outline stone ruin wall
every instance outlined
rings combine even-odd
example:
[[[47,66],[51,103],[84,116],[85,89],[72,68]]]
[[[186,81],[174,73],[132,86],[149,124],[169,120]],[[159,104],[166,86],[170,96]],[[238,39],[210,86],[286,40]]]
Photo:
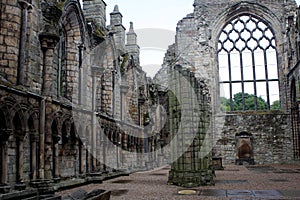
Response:
[[[298,58],[296,54],[291,53],[292,49],[299,51],[296,47],[295,26],[289,19],[296,20],[297,8],[295,1],[291,0],[287,1],[279,1],[255,0],[241,1],[237,0],[227,1],[196,0],[194,6],[195,8],[194,13],[188,15],[178,22],[175,46],[175,54],[173,57],[174,62],[169,63],[177,63],[195,73],[195,77],[200,77],[206,80],[210,88],[213,107],[212,113],[215,118],[212,122],[214,145],[213,151],[214,155],[222,157],[224,164],[235,163],[236,155],[236,135],[243,131],[250,133],[253,137],[253,143],[254,159],[255,163],[260,164],[289,162],[294,159],[293,154],[293,139],[290,121],[290,115],[286,97],[290,94],[289,89],[286,89],[288,84],[285,77],[295,64]],[[223,113],[219,111],[219,97],[218,78],[217,43],[219,34],[226,22],[241,13],[250,13],[258,16],[266,20],[269,26],[273,28],[277,42],[277,46],[280,86],[280,92],[281,110],[272,112],[271,111],[255,112],[241,112]],[[292,28],[287,29],[288,25]]]
[[[0,135],[1,165],[0,183],[4,183],[14,189],[14,185],[20,184],[26,186],[33,182],[42,185],[44,180],[48,180],[47,184],[50,189],[52,183],[76,177],[87,176],[92,173],[97,173],[100,177],[103,172],[113,176],[118,175],[118,171],[112,167],[106,166],[104,160],[115,163],[122,170],[134,170],[145,167],[146,160],[150,168],[155,166],[155,157],[147,159],[130,157],[130,151],[136,151],[142,154],[149,149],[144,149],[144,140],[139,138],[143,133],[143,124],[139,122],[144,120],[144,114],[148,109],[147,101],[139,106],[140,86],[144,87],[143,96],[147,100],[146,86],[148,81],[139,64],[134,62],[139,60],[138,49],[136,42],[136,35],[131,24],[130,52],[126,52],[125,45],[125,28],[122,24],[122,15],[116,6],[111,16],[113,24],[106,26],[106,3],[101,0],[85,1],[82,9],[77,0],[57,1],[37,1],[5,0],[0,3],[1,8],[0,21],[1,25],[0,46],[0,110],[1,120],[0,127],[1,131]],[[121,146],[122,150],[116,149],[114,145],[108,146],[103,145],[103,135],[112,143]],[[122,94],[122,85],[129,86],[126,92]],[[125,106],[129,112],[123,112],[123,118],[121,108]],[[129,59],[123,63],[126,53]],[[65,73],[58,73],[64,67]],[[154,143],[147,146],[155,148]],[[94,180],[90,176],[86,181]],[[131,103],[126,104],[123,100],[127,100]],[[115,150],[114,154],[106,153]],[[101,155],[96,154],[101,150]]]

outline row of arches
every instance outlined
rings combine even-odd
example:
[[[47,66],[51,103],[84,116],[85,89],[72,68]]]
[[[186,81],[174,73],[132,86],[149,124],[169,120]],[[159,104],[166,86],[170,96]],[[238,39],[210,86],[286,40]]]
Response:
[[[73,177],[89,176],[91,174],[109,172],[119,169],[131,169],[145,166],[145,162],[149,162],[156,160],[156,155],[155,150],[157,142],[157,138],[153,137],[145,139],[139,136],[142,132],[141,128],[129,124],[117,122],[115,120],[98,116],[96,126],[90,123],[90,115],[84,114],[85,120],[79,121],[75,120],[68,110],[57,111],[46,117],[45,124],[41,124],[41,118],[38,113],[39,109],[39,103],[37,106],[23,105],[23,109],[13,109],[20,108],[20,103],[14,99],[13,107],[8,107],[9,103],[4,101],[0,108],[0,172],[0,183],[9,185],[26,183],[44,178],[51,179],[67,179]],[[148,161],[143,158],[143,153],[153,151]],[[41,137],[41,127],[45,129],[45,138]],[[45,169],[45,175],[40,172]]]
[[[53,178],[65,178],[83,176],[105,173],[120,169],[130,169],[144,166],[143,153],[155,150],[156,144],[157,143],[156,138],[151,138],[145,139],[137,136],[143,131],[141,129],[128,124],[120,124],[112,119],[106,119],[100,116],[96,119],[100,122],[94,127],[89,121],[88,115],[87,119],[76,123],[72,117],[63,119],[55,118],[51,124],[52,148],[51,172]],[[153,154],[148,158],[153,161],[157,159],[154,151]]]
[[[21,183],[28,180],[36,179],[38,175],[38,145],[39,141],[38,128],[38,117],[37,109],[31,105],[17,103],[16,99],[10,98],[5,98],[0,107],[0,136],[1,140],[0,147],[0,161],[1,159],[0,168],[1,168],[0,179],[0,183]]]

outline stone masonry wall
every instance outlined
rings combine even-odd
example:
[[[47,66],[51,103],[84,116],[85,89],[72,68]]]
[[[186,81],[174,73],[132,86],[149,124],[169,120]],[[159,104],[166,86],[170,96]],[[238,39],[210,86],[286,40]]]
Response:
[[[227,164],[231,164],[235,163],[236,155],[236,135],[244,131],[252,135],[253,137],[253,141],[254,161],[256,164],[279,163],[291,161],[293,156],[292,141],[291,135],[289,129],[289,114],[279,111],[268,112],[258,112],[236,113],[229,113],[225,116],[218,116],[224,119],[224,123],[223,127],[220,127],[220,134],[214,138],[214,148],[215,156],[221,156],[223,159],[223,163]]]
[[[291,131],[289,110],[287,104],[288,100],[289,90],[287,86],[286,77],[290,69],[296,63],[297,58],[294,52],[296,41],[294,36],[295,32],[295,27],[294,29],[297,7],[295,0],[248,0],[244,1],[240,0],[195,0],[193,13],[188,15],[178,22],[177,29],[174,60],[179,64],[191,70],[197,77],[207,80],[211,97],[213,118],[212,123],[214,130],[214,137],[216,140],[216,155],[223,157],[225,163],[233,163],[235,160],[235,135],[243,130],[253,135],[254,141],[254,156],[255,162],[261,164],[266,163],[287,162],[292,159],[293,143]],[[279,73],[279,89],[281,106],[281,110],[274,112],[265,111],[263,112],[252,112],[224,113],[219,114],[219,78],[217,49],[218,45],[219,35],[227,22],[242,14],[250,14],[262,19],[273,30],[276,41],[277,54]],[[170,62],[164,65],[173,65]]]
[[[10,1],[5,5],[1,3],[1,23],[0,50],[0,72],[3,77],[12,83],[17,83],[17,74],[18,62],[20,33],[21,27],[21,10],[18,6],[18,0],[14,0]]]
[[[19,0],[2,0],[0,6],[0,116],[1,120],[0,147],[1,160],[0,165],[0,185],[7,184],[12,189],[19,184],[28,188],[38,182],[43,184],[50,181],[56,184],[60,179],[73,181],[73,178],[89,177],[81,181],[93,181],[89,174],[96,173],[100,176],[117,176],[119,168],[131,170],[146,167],[142,156],[130,157],[132,152],[138,152],[142,155],[144,151],[143,126],[138,121],[140,112],[147,110],[147,106],[139,108],[140,99],[139,83],[145,87],[145,101],[147,101],[147,78],[138,63],[131,62],[121,66],[125,53],[128,57],[136,56],[139,61],[138,52],[125,52],[125,28],[122,24],[122,15],[116,6],[115,13],[110,16],[118,21],[110,26],[106,25],[105,13],[106,5],[104,1],[100,0],[85,1],[83,10],[78,0],[59,1],[53,0],[44,1],[38,0],[27,1]],[[121,95],[121,83],[129,87],[128,102],[122,102]],[[130,64],[130,80],[122,80],[121,67],[128,69]],[[121,118],[121,109],[126,105],[132,121]],[[112,157],[113,166],[108,165],[109,156]],[[139,49],[134,39],[130,44]],[[116,150],[117,144],[121,149]],[[46,183],[49,188],[53,186]]]

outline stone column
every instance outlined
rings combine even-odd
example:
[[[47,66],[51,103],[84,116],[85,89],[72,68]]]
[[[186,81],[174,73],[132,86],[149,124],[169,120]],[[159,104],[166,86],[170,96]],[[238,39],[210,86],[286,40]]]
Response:
[[[82,67],[83,57],[84,45],[82,44],[78,46],[79,51],[78,55],[79,53],[79,77],[78,92],[79,90],[78,95],[78,104],[81,105],[82,105],[83,102],[84,104],[83,93],[83,89],[86,89],[84,88],[83,87],[83,74],[84,74],[83,72],[84,68]]]
[[[17,183],[22,183],[23,181],[23,173],[24,151],[24,135],[22,133],[18,133],[17,137],[16,135],[17,155],[17,179]]]
[[[11,131],[5,130],[4,129],[0,135],[1,136],[0,138],[1,152],[0,152],[2,155],[1,154],[2,161],[1,159],[2,165],[1,178],[0,183],[6,183],[7,181],[7,141],[11,133]]]
[[[52,178],[58,178],[60,176],[59,169],[59,142],[61,138],[60,139],[59,135],[54,135],[53,138],[53,149],[54,147],[53,151],[54,151],[52,156],[54,157],[54,161],[53,165],[56,165],[52,167],[55,169],[54,170],[53,176],[55,176]]]
[[[41,44],[41,48],[43,52],[43,73],[42,94],[46,96],[51,96],[57,91],[52,91],[53,89],[52,85],[55,80],[54,79],[53,72],[54,74],[53,65],[53,59],[54,49],[56,45],[59,40],[59,37],[55,35],[51,34],[44,33],[39,35],[40,42]]]
[[[122,164],[124,168],[125,168],[129,167],[127,165],[127,161],[126,163],[127,159],[127,152],[128,154],[127,149],[128,151],[127,147],[128,149],[127,145],[128,147],[127,140],[127,136],[126,131],[125,129],[122,135]]]
[[[28,12],[31,8],[32,10],[32,5],[30,4],[26,1],[22,0],[18,0],[18,2],[21,7],[21,33],[19,50],[19,54],[18,73],[18,77],[17,82],[19,85],[23,85],[25,82],[25,76],[24,72],[25,64],[25,54],[26,50],[25,48],[27,37],[28,19]]]
[[[79,174],[85,174],[84,164],[85,160],[85,156],[83,155],[85,155],[85,151],[84,144],[80,143],[80,140],[79,143],[79,149],[80,163],[79,170]],[[82,138],[83,142],[85,138]]]
[[[45,173],[44,161],[45,155],[45,142],[44,144],[45,138],[45,100],[43,99],[40,103],[40,121],[39,139],[40,143],[39,144],[39,179],[44,179]]]
[[[97,82],[96,84],[97,77],[99,77],[104,70],[104,68],[99,66],[93,66],[91,67],[92,81],[92,121],[92,139],[91,143],[92,147],[92,153],[94,158],[92,163],[93,165],[93,169],[96,169],[97,165],[97,129],[98,123],[96,114],[97,110],[96,106],[97,104],[96,100],[97,96]]]
[[[86,141],[86,147],[87,145],[86,152],[86,161],[87,163],[86,168],[86,172],[88,173],[92,172],[92,160],[91,149],[92,151],[91,144],[92,141],[91,136],[89,129],[86,129],[87,136]]]
[[[126,118],[127,102],[127,100],[126,93],[127,95],[129,88],[129,87],[125,81],[122,81],[121,86],[120,84],[121,96],[121,120],[124,120],[125,122]]]
[[[207,88],[204,82],[197,79],[193,73],[186,69],[182,69],[180,66],[176,66],[169,82],[170,88],[178,94],[174,96],[170,93],[169,99],[170,126],[170,132],[174,142],[172,146],[172,160],[171,169],[169,172],[169,179],[167,183],[184,187],[194,187],[204,185],[214,185],[211,151],[211,143],[204,140],[211,137],[210,120],[210,100]],[[182,80],[184,76],[189,82],[189,86],[185,85]],[[196,90],[197,94],[193,95]]]
[[[31,164],[32,176],[32,180],[36,180],[37,178],[37,144],[39,135],[38,135],[36,131],[32,131],[30,136],[31,140]]]
[[[108,127],[106,125],[102,125],[103,127],[104,132],[102,136],[103,136],[101,140],[102,140],[103,146],[103,152],[102,150],[103,154],[103,164],[102,162],[103,166],[103,171],[105,172],[107,171],[106,164],[106,157],[107,149],[108,141],[107,143],[108,137],[107,139],[105,134],[108,132]]]

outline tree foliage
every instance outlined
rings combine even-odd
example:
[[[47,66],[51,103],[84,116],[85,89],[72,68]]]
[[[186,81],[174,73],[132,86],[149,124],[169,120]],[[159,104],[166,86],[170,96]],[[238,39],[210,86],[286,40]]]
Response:
[[[279,110],[280,108],[280,102],[281,101],[277,100],[273,102],[270,108],[272,110]]]
[[[232,99],[232,109],[233,111],[252,110],[256,110],[255,105],[255,95],[246,93],[244,93],[244,97],[243,96],[242,92],[234,94],[234,95]],[[224,111],[230,111],[230,99],[224,98],[226,97],[222,97],[220,98],[221,110]],[[264,110],[268,109],[268,106],[266,101],[261,97],[256,97],[257,103],[257,110]],[[280,107],[280,103],[275,101],[272,105],[271,108],[272,109],[279,109]],[[243,108],[243,98],[244,98],[245,106],[244,110]]]

